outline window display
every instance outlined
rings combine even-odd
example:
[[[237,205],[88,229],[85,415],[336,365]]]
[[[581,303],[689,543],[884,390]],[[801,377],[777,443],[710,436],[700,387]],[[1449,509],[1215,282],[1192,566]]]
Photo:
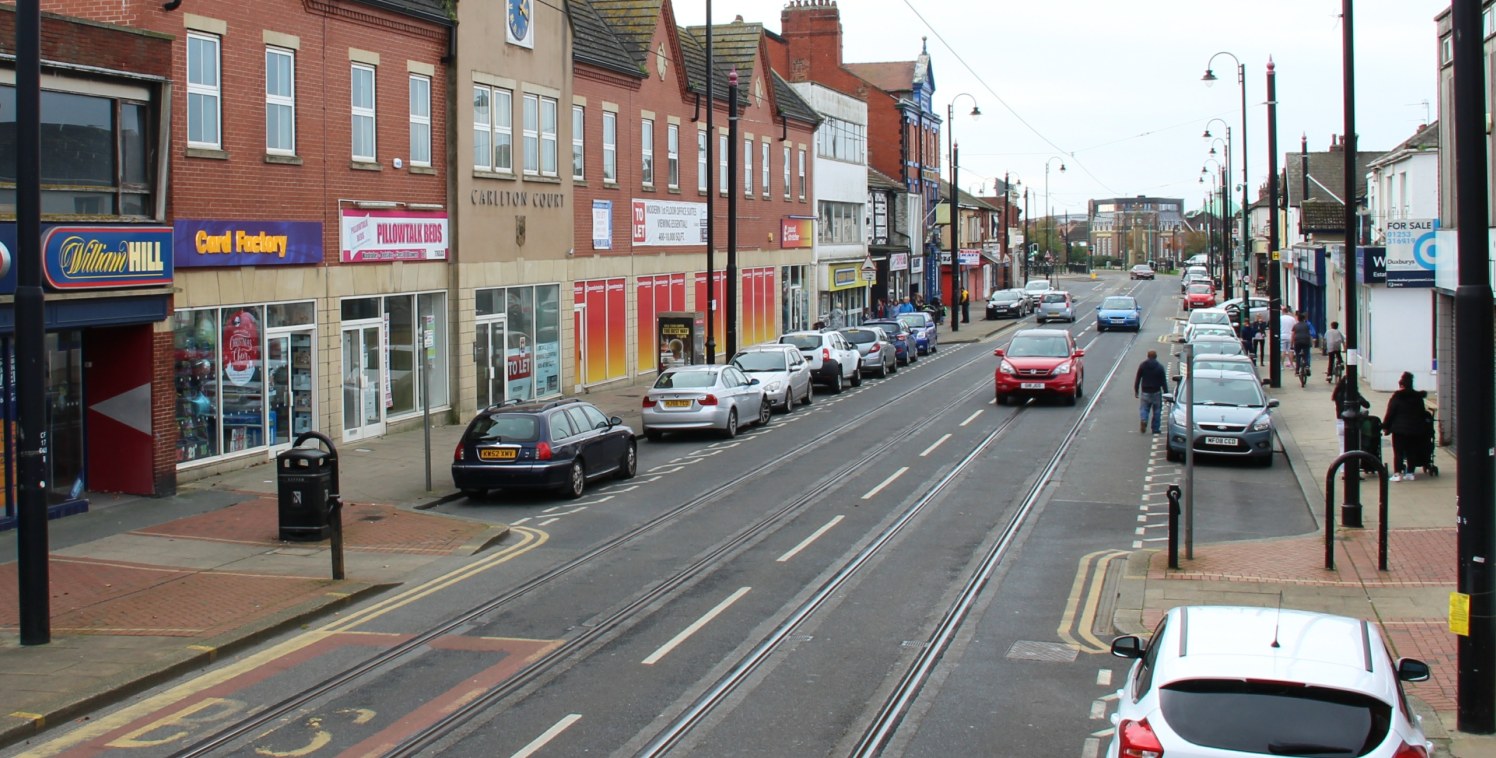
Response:
[[[211,396],[215,393],[218,335],[216,310],[196,311],[179,311],[173,315],[176,368],[175,386],[177,402],[176,415],[178,428],[177,459],[181,463],[219,455],[217,406]]]

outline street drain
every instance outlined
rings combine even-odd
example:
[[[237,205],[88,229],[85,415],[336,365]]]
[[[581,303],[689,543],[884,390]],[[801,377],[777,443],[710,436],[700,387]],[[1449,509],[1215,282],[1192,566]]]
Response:
[[[1008,652],[1006,658],[1014,660],[1025,660],[1064,663],[1073,662],[1077,656],[1077,650],[1069,645],[1053,642],[1027,641],[1021,640],[1014,643]]]

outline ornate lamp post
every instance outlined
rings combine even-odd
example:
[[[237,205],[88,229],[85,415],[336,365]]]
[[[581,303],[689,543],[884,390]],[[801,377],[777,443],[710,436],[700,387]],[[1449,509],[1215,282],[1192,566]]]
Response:
[[[1222,51],[1213,55],[1208,62],[1206,71],[1202,79],[1208,85],[1217,80],[1210,66],[1218,56],[1229,56],[1237,65],[1238,78],[1241,100],[1241,134],[1242,168],[1241,240],[1244,261],[1250,258],[1250,242],[1249,223],[1247,211],[1249,204],[1247,192],[1249,183],[1247,137],[1247,106],[1244,67],[1236,56],[1230,52]],[[1247,285],[1248,278],[1243,275],[1243,307],[1239,309],[1241,321],[1241,328],[1245,328],[1248,318],[1250,291]],[[1231,292],[1231,254],[1228,246],[1226,271],[1223,280],[1223,286],[1226,293]],[[1227,186],[1231,185],[1228,179]]]
[[[1046,246],[1051,245],[1054,238],[1055,225],[1049,191],[1049,184],[1050,166],[1053,161],[1060,160],[1059,172],[1064,173],[1066,169],[1062,158],[1058,156],[1052,156],[1046,160],[1045,169],[1045,190],[1046,212],[1050,225],[1050,232],[1046,238]],[[1049,271],[1053,271],[1052,261],[1049,267]]]
[[[971,98],[973,105],[970,115],[975,120],[982,115],[974,97],[966,92],[954,96],[948,106],[948,115],[947,122],[949,131],[951,162],[951,176],[949,185],[950,244],[951,266],[951,294],[947,305],[951,318],[950,326],[953,333],[959,330],[959,300],[961,291],[960,280],[961,267],[959,258],[960,229],[958,175],[958,146],[954,134],[954,102],[961,97]]]

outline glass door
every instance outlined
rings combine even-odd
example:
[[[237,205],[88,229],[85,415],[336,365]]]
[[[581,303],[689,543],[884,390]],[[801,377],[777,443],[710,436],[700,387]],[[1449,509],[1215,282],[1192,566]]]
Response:
[[[345,325],[342,331],[343,417],[343,436],[345,440],[354,440],[384,434],[384,407],[382,387],[380,324]]]
[[[502,404],[506,398],[507,375],[506,370],[506,351],[507,317],[501,316],[479,320],[476,324],[474,355],[476,365],[477,405],[479,409]]]
[[[312,430],[314,425],[313,358],[313,335],[309,332],[272,334],[267,337],[267,369],[269,373],[269,414],[267,418],[268,437],[271,448],[287,447],[299,433]]]

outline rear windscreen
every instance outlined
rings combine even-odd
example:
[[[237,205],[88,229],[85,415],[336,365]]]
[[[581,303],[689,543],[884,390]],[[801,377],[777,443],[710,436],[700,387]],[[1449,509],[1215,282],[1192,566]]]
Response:
[[[676,371],[663,373],[653,385],[655,389],[693,389],[715,387],[717,375],[715,371]]]
[[[875,333],[869,330],[846,330],[841,333],[850,341],[855,344],[866,344],[876,341],[877,338]]]
[[[1262,755],[1329,756],[1362,756],[1384,741],[1391,726],[1391,707],[1387,703],[1359,693],[1293,683],[1252,680],[1190,680],[1172,683],[1160,690],[1160,708],[1168,725],[1187,741],[1204,747]]]
[[[536,441],[539,437],[539,419],[532,415],[508,414],[496,414],[491,416],[476,419],[467,434],[471,441],[488,443],[509,442],[515,443]]]
[[[813,350],[821,347],[821,338],[817,335],[786,335],[780,338],[780,343],[791,345],[801,350]]]

